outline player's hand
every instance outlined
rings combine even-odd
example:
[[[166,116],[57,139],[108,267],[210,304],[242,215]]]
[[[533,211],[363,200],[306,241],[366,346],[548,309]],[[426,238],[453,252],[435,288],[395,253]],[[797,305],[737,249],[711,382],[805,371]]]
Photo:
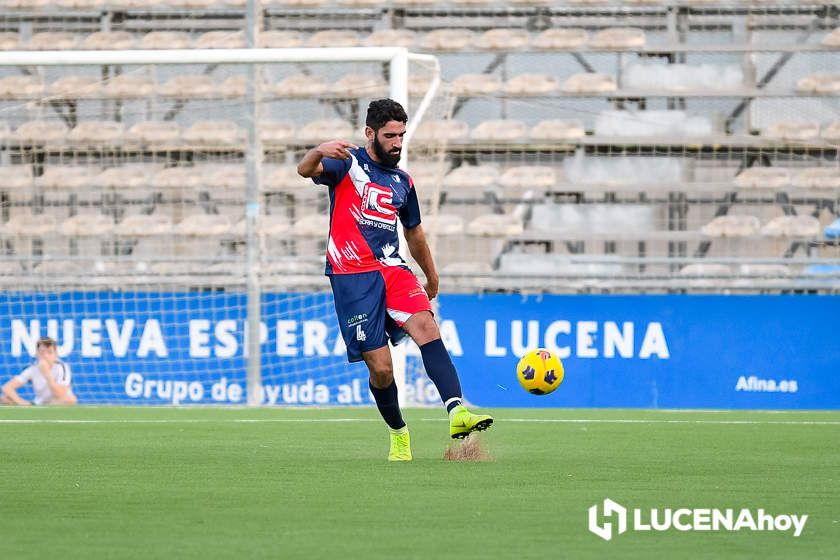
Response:
[[[323,143],[318,146],[318,150],[323,157],[345,160],[349,158],[350,154],[349,150],[359,148],[355,144],[342,140],[335,140]]]
[[[427,295],[430,300],[434,299],[438,293],[439,287],[439,281],[437,277],[428,279],[424,287]]]
[[[38,361],[38,365],[39,369],[43,376],[47,379],[52,379],[52,365],[47,359],[40,358]]]

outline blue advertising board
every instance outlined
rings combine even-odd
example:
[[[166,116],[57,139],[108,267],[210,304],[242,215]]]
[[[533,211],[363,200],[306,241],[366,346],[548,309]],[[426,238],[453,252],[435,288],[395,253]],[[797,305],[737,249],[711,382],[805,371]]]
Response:
[[[840,347],[834,326],[840,317],[840,296],[585,296],[441,295],[440,302],[441,332],[461,377],[465,397],[476,405],[492,407],[610,407],[768,409],[840,409]],[[242,404],[245,400],[245,295],[226,293],[81,292],[52,294],[7,292],[0,295],[0,378],[5,381],[31,362],[37,336],[48,334],[58,339],[60,356],[73,368],[74,389],[81,403],[150,404]],[[331,294],[264,294],[261,340],[263,377],[262,400],[267,405],[354,405],[371,403],[364,364],[348,364],[333,313]],[[562,356],[566,377],[557,392],[537,398],[518,387],[515,371],[519,356],[533,347],[545,347]],[[411,379],[415,398],[432,402],[437,398],[427,378]],[[413,363],[420,363],[415,346],[408,351]]]

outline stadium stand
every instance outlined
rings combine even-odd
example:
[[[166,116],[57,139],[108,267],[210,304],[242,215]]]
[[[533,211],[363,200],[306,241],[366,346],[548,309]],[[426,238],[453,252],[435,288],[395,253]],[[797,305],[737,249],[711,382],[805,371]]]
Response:
[[[412,141],[419,150],[444,144],[443,162],[409,165],[422,196],[429,232],[446,238],[439,245],[440,268],[454,274],[449,290],[510,290],[537,274],[534,285],[546,290],[681,291],[766,290],[756,278],[776,278],[773,290],[803,290],[802,278],[838,260],[836,225],[840,187],[840,15],[832,3],[804,1],[751,2],[470,0],[448,3],[432,0],[275,0],[263,3],[260,46],[276,48],[315,46],[343,47],[401,45],[440,57],[446,92],[453,92],[452,118],[423,120]],[[248,86],[241,69],[193,66],[185,70],[160,67],[4,70],[0,74],[0,186],[3,237],[29,239],[33,243],[7,243],[5,253],[25,259],[43,256],[38,236],[59,236],[54,252],[76,254],[79,238],[114,235],[130,239],[126,245],[105,243],[97,250],[147,260],[155,245],[136,240],[174,235],[203,238],[215,255],[242,252],[245,124],[230,108],[242,103]],[[271,239],[270,254],[291,261],[296,284],[324,289],[314,260],[323,254],[326,198],[294,173],[293,163],[308,146],[336,136],[362,142],[362,113],[367,100],[387,93],[385,70],[367,66],[298,64],[272,67],[261,76],[264,113],[259,132],[265,150],[261,189],[266,215],[260,217],[259,234]],[[245,45],[244,1],[210,0],[8,0],[0,17],[0,50],[235,48]],[[427,90],[428,77],[412,76],[408,87],[415,98]],[[837,280],[815,284],[817,291],[838,290]],[[188,275],[197,267],[183,265],[177,274]]]

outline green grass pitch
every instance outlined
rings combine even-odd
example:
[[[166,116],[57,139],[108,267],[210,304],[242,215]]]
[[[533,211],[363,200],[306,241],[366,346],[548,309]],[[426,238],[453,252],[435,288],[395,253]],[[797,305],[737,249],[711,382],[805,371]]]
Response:
[[[495,409],[496,424],[480,438],[492,462],[445,462],[442,457],[450,438],[442,409],[407,410],[415,460],[410,463],[387,463],[387,432],[374,409],[76,408],[0,408],[0,558],[348,558],[352,559],[509,558],[840,558],[840,412],[690,412],[614,410]],[[799,539],[788,532],[627,532],[606,542],[587,530],[587,509],[607,497],[629,507],[748,508],[810,516]]]

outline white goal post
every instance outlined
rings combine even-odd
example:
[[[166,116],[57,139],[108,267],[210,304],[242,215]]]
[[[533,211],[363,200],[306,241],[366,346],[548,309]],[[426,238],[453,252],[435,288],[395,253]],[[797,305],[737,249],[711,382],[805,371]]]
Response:
[[[243,273],[247,297],[243,355],[247,356],[246,401],[250,406],[265,403],[260,359],[262,330],[260,311],[262,292],[260,283],[261,245],[258,229],[258,218],[261,212],[260,182],[263,175],[262,162],[263,151],[259,132],[261,97],[258,75],[254,70],[259,65],[282,63],[387,63],[388,95],[409,108],[409,63],[420,63],[430,74],[427,91],[411,110],[401,165],[406,165],[410,140],[436,95],[441,82],[440,67],[436,56],[411,53],[404,47],[360,47],[353,48],[177,49],[143,50],[59,51],[5,51],[0,59],[0,67],[16,67],[27,73],[26,69],[45,67],[110,66],[150,66],[205,65],[246,66],[249,70],[243,108],[245,128],[244,158],[247,180],[244,193],[244,237],[247,250]],[[395,376],[401,385],[405,379],[405,354],[403,350],[395,353]],[[29,330],[35,332],[30,323]]]

